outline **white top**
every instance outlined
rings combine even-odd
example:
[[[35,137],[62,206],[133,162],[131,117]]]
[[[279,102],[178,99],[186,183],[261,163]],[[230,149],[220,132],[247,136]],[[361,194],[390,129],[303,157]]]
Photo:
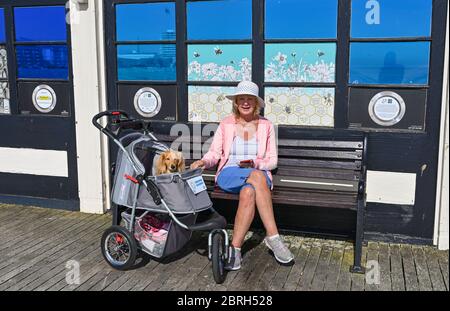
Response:
[[[258,145],[256,139],[256,135],[254,135],[252,139],[246,141],[242,138],[240,136],[236,135],[233,142],[230,152],[229,158],[227,162],[224,167],[225,168],[231,166],[238,166],[238,163],[243,160],[251,160],[249,159],[255,160],[257,156]]]

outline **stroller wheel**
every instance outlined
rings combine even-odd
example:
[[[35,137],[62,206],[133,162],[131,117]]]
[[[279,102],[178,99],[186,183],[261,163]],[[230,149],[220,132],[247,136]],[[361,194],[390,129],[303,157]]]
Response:
[[[212,249],[211,251],[212,267],[214,279],[217,284],[223,283],[225,279],[225,272],[224,268],[225,262],[225,252],[226,254],[224,237],[221,232],[215,232],[212,238]]]
[[[120,226],[111,226],[103,233],[101,241],[101,247],[102,253],[107,262],[114,268],[120,270],[125,270],[131,267],[135,262],[138,250],[136,241],[129,231],[125,228]]]

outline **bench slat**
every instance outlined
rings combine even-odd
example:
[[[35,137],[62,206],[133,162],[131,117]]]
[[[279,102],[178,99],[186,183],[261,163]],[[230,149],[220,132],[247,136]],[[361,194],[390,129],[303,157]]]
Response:
[[[299,167],[279,166],[275,171],[274,175],[287,176],[285,177],[294,176],[302,177],[319,178],[331,179],[350,180],[360,180],[360,172],[353,171],[349,170],[331,169],[322,168],[304,167]]]
[[[306,140],[282,139],[278,139],[278,146],[303,147],[311,147],[328,148],[357,149],[363,149],[363,141],[340,141]]]
[[[330,168],[343,169],[352,170],[356,171],[361,170],[361,161],[326,161],[322,160],[300,159],[296,159],[280,157],[278,159],[278,165],[281,166],[305,167]]]
[[[299,192],[294,195],[293,196],[292,192],[287,193],[283,191],[274,191],[272,195],[272,200],[274,204],[300,205],[309,206],[333,208],[339,208],[346,209],[355,210],[356,196],[349,196],[326,194],[319,194]],[[210,193],[213,199],[239,200],[239,196],[234,194],[229,194],[217,189]],[[340,200],[336,200],[337,197]]]
[[[358,192],[358,181],[339,180],[331,179],[308,178],[302,177],[287,176],[273,175],[274,188],[283,187],[309,189],[316,189],[333,191],[354,192]]]
[[[278,148],[278,156],[302,157],[319,158],[338,159],[361,160],[362,156],[362,150],[348,151],[342,151],[322,150],[318,149],[312,150],[300,149],[296,149]]]

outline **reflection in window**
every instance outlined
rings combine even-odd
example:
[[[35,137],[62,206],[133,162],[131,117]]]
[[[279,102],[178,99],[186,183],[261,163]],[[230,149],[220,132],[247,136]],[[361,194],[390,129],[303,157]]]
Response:
[[[118,45],[117,50],[118,80],[125,80],[156,81],[158,80],[167,81],[172,81],[176,80],[176,48],[175,44],[154,44],[150,45]]]
[[[116,17],[117,41],[141,41],[164,40],[175,40],[175,3],[146,3],[144,4],[122,4],[116,6]]]
[[[5,27],[4,9],[0,9],[0,43],[2,43],[6,42]]]
[[[225,44],[221,45],[188,45],[188,81],[232,81],[251,80],[251,70],[252,48],[250,44]]]
[[[413,0],[403,1],[381,0],[374,1],[360,0],[352,0],[351,17],[351,36],[354,38],[382,38],[405,37],[418,37],[425,36],[427,37],[431,35],[432,0]]]
[[[68,79],[68,53],[66,45],[34,45],[28,46],[17,46],[16,49],[18,73],[18,78],[58,79]]]
[[[355,84],[428,84],[429,66],[430,46],[430,42],[378,42],[376,43],[351,43],[350,50],[350,77],[349,82]]]
[[[265,17],[265,39],[272,39],[307,38],[336,38],[337,32],[337,16],[338,0],[332,0],[266,0]]]
[[[189,121],[214,122],[220,122],[225,117],[232,113],[232,102],[224,96],[232,94],[236,89],[233,87],[221,87],[199,86],[188,86],[188,117]]]
[[[14,8],[15,29],[16,37],[16,41],[21,42],[52,41],[66,41],[67,36],[66,31],[66,14],[64,6],[56,6],[54,7],[36,7]]]
[[[265,82],[335,82],[335,76],[336,43],[286,44],[266,44],[265,49]]]
[[[311,126],[330,127],[334,127],[334,114],[335,92],[334,88],[314,88],[284,87],[267,87],[265,90],[265,108],[264,115],[275,124]]]
[[[196,1],[187,3],[187,39],[192,40],[233,39],[252,39],[252,0],[216,0],[214,1]]]

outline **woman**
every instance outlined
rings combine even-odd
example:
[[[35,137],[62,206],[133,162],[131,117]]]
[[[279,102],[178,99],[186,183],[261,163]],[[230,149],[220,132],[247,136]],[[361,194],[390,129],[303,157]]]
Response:
[[[264,107],[264,101],[258,95],[259,89],[255,83],[248,81],[243,81],[237,86],[235,94],[226,97],[233,101],[233,114],[222,120],[215,134],[209,150],[202,159],[192,163],[191,168],[201,167],[206,169],[216,166],[219,162],[216,177],[216,184],[225,192],[239,194],[239,204],[235,218],[232,242],[230,248],[230,259],[225,268],[229,270],[238,270],[241,266],[241,248],[246,234],[253,220],[255,213],[255,204],[266,231],[265,244],[272,250],[277,261],[284,264],[291,263],[295,257],[284,244],[278,232],[274,217],[271,193],[271,189],[273,188],[271,170],[277,167],[277,158],[275,134],[273,124],[268,120],[259,115],[260,108]]]

